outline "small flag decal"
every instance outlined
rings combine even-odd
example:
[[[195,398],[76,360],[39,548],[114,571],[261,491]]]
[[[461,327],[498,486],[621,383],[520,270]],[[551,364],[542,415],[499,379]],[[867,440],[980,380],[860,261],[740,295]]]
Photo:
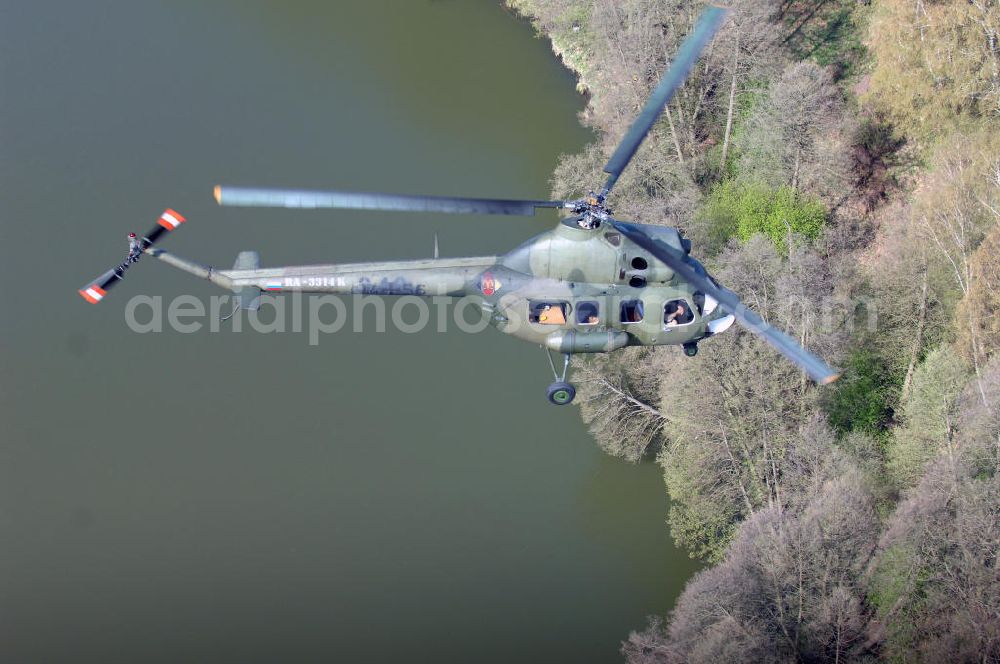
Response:
[[[267,283],[265,287],[266,291],[278,291],[282,290],[282,283]]]
[[[106,291],[96,284],[94,284],[87,288],[79,291],[82,297],[92,304],[98,303],[105,296]]]
[[[185,222],[187,220],[173,209],[166,209],[161,215],[158,221],[159,225],[168,230],[168,231],[176,229],[180,224]]]

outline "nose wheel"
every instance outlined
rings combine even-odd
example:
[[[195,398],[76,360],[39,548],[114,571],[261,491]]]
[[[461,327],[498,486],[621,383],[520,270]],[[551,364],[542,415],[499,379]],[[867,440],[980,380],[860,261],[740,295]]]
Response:
[[[548,349],[544,349],[555,379],[553,383],[548,386],[546,393],[547,398],[549,402],[555,405],[566,405],[572,402],[575,397],[576,393],[575,387],[566,380],[570,360],[570,356],[567,352],[563,354],[564,362],[561,374],[557,371],[551,355]]]

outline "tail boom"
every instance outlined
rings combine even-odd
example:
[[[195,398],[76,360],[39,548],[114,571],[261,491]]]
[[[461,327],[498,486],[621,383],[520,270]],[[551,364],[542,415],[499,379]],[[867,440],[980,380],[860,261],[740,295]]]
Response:
[[[269,293],[292,292],[391,295],[443,296],[461,296],[472,292],[482,271],[496,264],[497,257],[458,258],[329,265],[310,265],[227,271],[221,275],[231,279],[232,288],[254,287]]]
[[[144,252],[173,267],[197,277],[208,280],[226,289],[232,289],[233,281],[227,274],[216,269],[176,255],[159,248],[148,248]]]

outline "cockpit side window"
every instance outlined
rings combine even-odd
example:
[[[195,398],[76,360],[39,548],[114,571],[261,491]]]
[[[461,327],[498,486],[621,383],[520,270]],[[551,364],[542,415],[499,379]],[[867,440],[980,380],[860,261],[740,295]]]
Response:
[[[599,307],[597,301],[581,301],[576,306],[576,322],[580,325],[596,325],[600,322],[599,315]]]
[[[704,316],[705,302],[705,294],[699,291],[693,293],[692,298],[694,302],[695,307],[699,316]]]
[[[529,322],[544,325],[562,325],[566,323],[566,315],[568,308],[567,302],[553,301],[532,301],[529,305]]]
[[[664,326],[668,328],[686,325],[694,321],[694,314],[690,303],[683,299],[676,299],[667,302],[664,306],[664,314],[663,318]]]
[[[626,300],[621,303],[620,319],[623,324],[635,323],[642,322],[644,314],[642,300]]]

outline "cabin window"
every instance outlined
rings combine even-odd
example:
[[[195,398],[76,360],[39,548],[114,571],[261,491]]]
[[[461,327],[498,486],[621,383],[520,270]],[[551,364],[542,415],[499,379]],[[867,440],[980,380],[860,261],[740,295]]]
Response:
[[[625,324],[641,322],[644,314],[643,309],[643,305],[641,300],[626,300],[621,303],[621,322]]]
[[[694,319],[694,314],[691,306],[685,299],[676,299],[667,302],[664,306],[664,316],[663,321],[666,328],[675,327],[691,323]]]
[[[576,307],[576,320],[578,325],[595,325],[599,323],[599,309],[597,301],[584,301],[578,303]]]
[[[705,306],[706,303],[705,294],[699,291],[692,294],[692,298],[699,317],[704,316]]]
[[[564,302],[552,301],[534,301],[530,303],[529,316],[529,322],[544,325],[564,325],[566,322],[566,315],[568,308],[568,304]]]
[[[616,233],[609,233],[611,232],[605,234],[605,239],[612,245],[616,247],[620,246],[621,240],[620,234]]]

